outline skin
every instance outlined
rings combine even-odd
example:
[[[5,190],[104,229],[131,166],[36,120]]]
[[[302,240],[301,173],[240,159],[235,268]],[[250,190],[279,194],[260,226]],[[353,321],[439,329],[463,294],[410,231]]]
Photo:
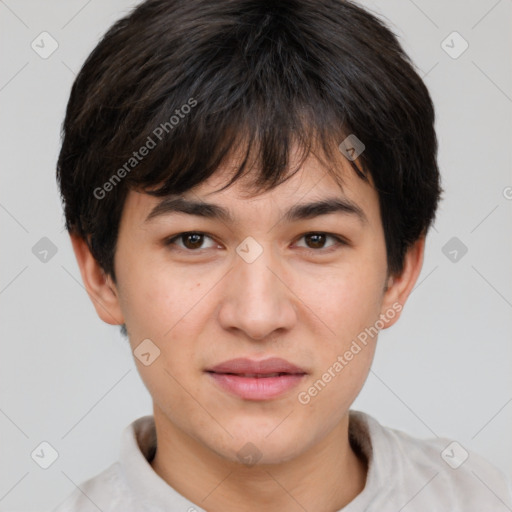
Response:
[[[348,440],[348,411],[368,376],[378,336],[369,339],[368,343],[308,404],[301,404],[296,396],[321,378],[364,329],[385,318],[383,329],[395,324],[400,315],[395,306],[404,305],[418,277],[423,261],[424,237],[408,250],[402,275],[388,276],[385,242],[377,194],[372,185],[359,179],[341,155],[336,165],[343,177],[342,190],[312,155],[297,174],[271,191],[260,195],[248,194],[244,177],[223,192],[214,192],[230,178],[230,164],[221,167],[214,176],[183,196],[224,205],[236,218],[235,224],[176,213],[143,222],[159,198],[130,190],[123,210],[115,259],[117,283],[104,274],[81,238],[71,237],[84,284],[100,318],[111,325],[127,325],[132,351],[147,337],[160,349],[160,356],[147,367],[135,358],[138,370],[153,399],[158,446],[152,469],[180,493],[207,511],[333,511],[343,508],[365,488],[367,462],[357,457]],[[222,391],[203,370],[233,357],[260,359],[279,356],[304,369],[308,373],[299,386],[279,397],[264,401],[245,400]],[[336,213],[291,223],[282,222],[283,214],[293,205],[334,196],[349,198],[363,210],[368,221],[362,223],[356,216]],[[236,247],[249,235],[264,249],[256,260],[249,264],[237,254]],[[256,446],[262,457],[254,466],[241,463],[236,453],[249,441]],[[203,240],[184,237],[167,246],[165,240],[185,231],[207,232]],[[319,241],[303,235],[313,232],[340,235],[349,244],[340,246],[331,236]]]

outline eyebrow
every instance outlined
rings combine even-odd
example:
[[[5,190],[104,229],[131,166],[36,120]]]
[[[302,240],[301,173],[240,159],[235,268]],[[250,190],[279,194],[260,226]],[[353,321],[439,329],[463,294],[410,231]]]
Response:
[[[217,220],[232,224],[236,221],[229,210],[222,206],[215,204],[202,201],[196,201],[179,196],[167,196],[153,208],[144,221],[145,224],[158,217],[175,213],[179,213]],[[307,203],[297,204],[291,207],[284,215],[283,220],[290,222],[311,219],[323,215],[338,213],[353,216],[358,219],[363,223],[367,223],[368,220],[363,210],[355,203],[345,198],[333,197]]]

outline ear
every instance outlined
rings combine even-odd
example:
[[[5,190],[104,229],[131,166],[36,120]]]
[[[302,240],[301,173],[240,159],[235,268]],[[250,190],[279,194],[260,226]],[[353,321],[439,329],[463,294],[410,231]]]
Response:
[[[407,251],[404,260],[404,265],[402,274],[389,276],[387,282],[387,288],[384,293],[381,310],[381,318],[385,324],[384,328],[388,328],[397,321],[404,306],[420,274],[423,263],[425,240],[424,235],[414,243]]]
[[[80,271],[85,288],[94,306],[99,317],[105,322],[112,325],[119,325],[124,323],[124,318],[120,306],[117,289],[110,276],[107,276],[91,253],[86,241],[82,238],[76,235],[70,234],[70,238]]]

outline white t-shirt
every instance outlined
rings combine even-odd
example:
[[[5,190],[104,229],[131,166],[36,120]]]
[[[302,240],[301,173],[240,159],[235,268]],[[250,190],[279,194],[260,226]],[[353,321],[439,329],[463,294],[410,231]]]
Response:
[[[447,439],[420,440],[400,431],[384,427],[368,414],[350,410],[349,432],[352,446],[363,453],[369,463],[366,486],[359,495],[339,512],[512,512],[512,487],[501,472],[480,456],[468,452],[459,444]],[[122,435],[120,456],[118,461],[99,474],[80,485],[54,512],[182,512],[206,512],[203,508],[185,498],[155,473],[150,464],[156,450],[156,436],[153,416],[145,416],[136,420],[125,429]]]

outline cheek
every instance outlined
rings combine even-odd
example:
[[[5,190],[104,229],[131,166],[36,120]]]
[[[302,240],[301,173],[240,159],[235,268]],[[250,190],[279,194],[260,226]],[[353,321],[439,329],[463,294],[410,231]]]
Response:
[[[379,318],[385,269],[374,264],[371,260],[359,256],[358,261],[347,262],[346,268],[339,268],[327,275],[310,276],[302,283],[308,288],[303,290],[304,296],[308,296],[308,307],[316,313],[321,322],[321,333],[315,343],[316,372],[308,382],[309,388],[302,388],[304,400],[313,413],[327,416],[334,406],[340,413],[348,408],[359,393],[367,377],[374,355],[378,332],[375,328],[375,323]]]
[[[184,329],[182,325],[187,323],[198,311],[197,306],[202,296],[206,294],[208,289],[208,281],[203,278],[198,278],[192,272],[153,261],[146,263],[143,257],[139,257],[137,263],[125,267],[126,272],[122,274],[123,282],[122,296],[120,300],[126,323],[133,338],[154,338],[163,342],[172,337],[173,331]]]
[[[131,335],[130,340],[133,351],[143,339],[151,339],[157,347],[158,357],[148,367],[135,358],[139,373],[154,402],[163,410],[169,410],[171,405],[173,410],[187,411],[187,415],[195,414],[189,393],[195,397],[197,391],[192,362],[197,358],[197,347],[194,342],[200,337],[202,324],[205,320],[201,306],[201,299],[209,288],[204,280],[198,281],[189,273],[166,269],[156,266],[142,266],[131,277],[131,288],[125,292],[129,298],[124,304],[126,321]]]
[[[149,338],[156,345],[158,356],[150,366],[146,366],[136,359],[136,363],[142,379],[156,402],[179,404],[187,411],[191,404],[186,401],[187,393],[183,392],[182,386],[186,387],[187,391],[193,394],[197,393],[195,377],[195,362],[198,358],[198,343],[211,315],[210,292],[219,278],[216,272],[207,272],[199,276],[195,270],[171,269],[166,265],[150,264],[131,268],[131,273],[124,290],[123,312],[130,335],[131,349],[136,351],[141,341]]]
[[[340,350],[363,330],[376,322],[379,316],[382,297],[383,273],[377,268],[360,261],[347,263],[346,267],[335,270],[329,273],[319,272],[317,276],[313,275],[302,281],[303,287],[302,296],[307,297],[306,304],[318,317],[326,327],[326,333],[330,334],[324,339],[333,350]]]

